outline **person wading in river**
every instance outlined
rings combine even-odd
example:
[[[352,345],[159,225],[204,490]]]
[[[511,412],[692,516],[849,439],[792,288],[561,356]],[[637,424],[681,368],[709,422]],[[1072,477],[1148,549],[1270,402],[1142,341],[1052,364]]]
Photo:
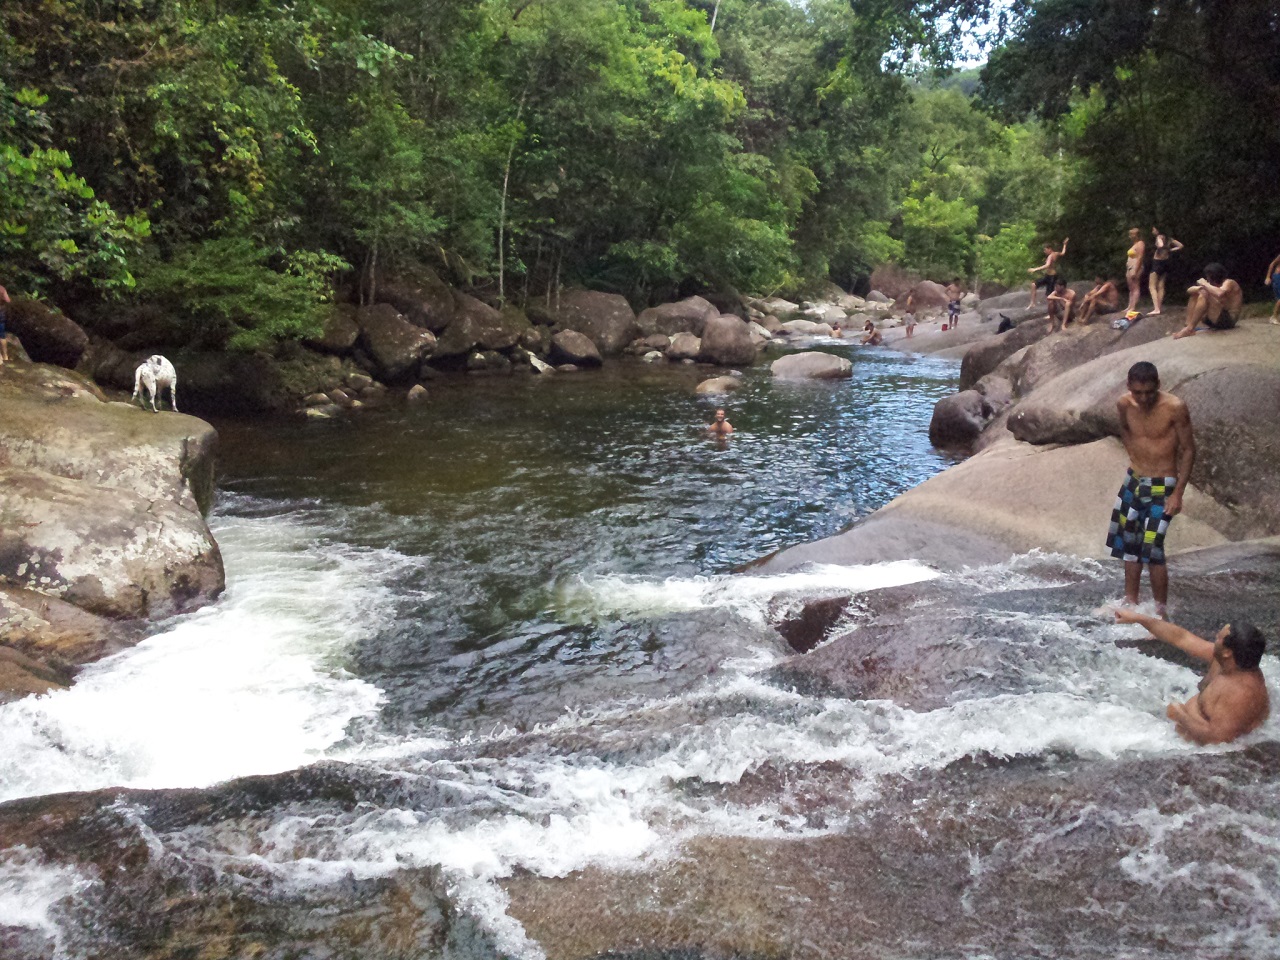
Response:
[[[715,412],[715,418],[713,423],[708,426],[708,431],[712,434],[718,436],[726,436],[734,431],[732,424],[726,418],[726,411],[718,408]]]
[[[1145,361],[1134,364],[1127,374],[1128,393],[1117,402],[1122,440],[1131,462],[1113,510],[1107,542],[1113,556],[1125,561],[1125,603],[1137,605],[1143,564],[1148,566],[1149,577],[1158,615],[1163,618],[1167,609],[1168,581],[1164,545],[1168,524],[1182,509],[1184,492],[1194,464],[1196,450],[1188,408],[1181,399],[1159,389],[1158,371],[1154,365]]]
[[[1175,723],[1177,732],[1186,739],[1202,744],[1226,743],[1254,730],[1265,721],[1269,713],[1269,696],[1259,664],[1265,648],[1264,636],[1251,624],[1236,621],[1223,626],[1212,643],[1164,620],[1123,608],[1115,613],[1116,622],[1140,624],[1154,637],[1179,649],[1190,656],[1210,664],[1197,694],[1184,703],[1171,702],[1165,713]]]

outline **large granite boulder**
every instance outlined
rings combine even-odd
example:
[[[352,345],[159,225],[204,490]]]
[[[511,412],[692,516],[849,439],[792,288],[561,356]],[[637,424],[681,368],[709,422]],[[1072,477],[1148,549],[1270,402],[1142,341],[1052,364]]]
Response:
[[[436,338],[430,331],[411,323],[391,305],[384,303],[358,309],[355,318],[360,328],[359,343],[371,361],[376,376],[385,383],[414,377],[422,360],[432,352],[436,345]]]
[[[297,348],[294,355],[284,359],[258,353],[183,352],[170,356],[178,375],[179,407],[185,411],[213,415],[243,415],[286,412],[297,408],[305,396],[318,391],[324,392],[341,383],[343,369],[339,358]],[[132,356],[128,361],[111,363],[106,359],[94,376],[110,373],[108,382],[126,389],[132,389]],[[127,383],[119,382],[127,374]]]
[[[747,322],[733,315],[724,315],[706,320],[701,338],[698,360],[721,366],[745,366],[754,363],[756,355],[756,346],[751,337]]]
[[[779,552],[757,568],[757,572],[777,573],[814,562],[850,565],[916,559],[947,570],[1000,561],[1035,548],[1100,559],[1110,556],[1104,542],[1111,508],[1127,465],[1127,456],[1118,440],[1110,438],[1079,446],[1041,447],[1008,439],[986,449],[902,495],[843,534]],[[1168,547],[1171,553],[1226,543],[1230,512],[1195,485],[1188,489],[1182,516],[1170,528]]]
[[[784,333],[796,336],[820,336],[829,337],[834,333],[833,329],[828,323],[804,319],[795,319],[781,323],[781,329]]]
[[[934,281],[922,280],[913,287],[911,291],[914,306],[917,311],[929,308],[945,308],[949,302],[945,286]]]
[[[570,330],[565,330],[554,335],[551,342],[550,359],[555,366],[570,364],[576,366],[600,366],[602,362],[601,354],[595,343],[584,334]]]
[[[1007,426],[1015,438],[1034,444],[1082,443],[1119,434],[1116,400],[1127,390],[1127,370],[1142,359],[1156,364],[1163,388],[1182,398],[1189,407],[1198,449],[1197,465],[1191,480],[1230,510],[1230,520],[1221,526],[1233,538],[1280,534],[1280,492],[1272,480],[1280,469],[1280,341],[1267,326],[1247,325],[1225,333],[1201,334],[1188,340],[1175,341],[1168,337],[1104,355],[1044,381],[1011,409]]]
[[[202,516],[212,499],[214,430],[202,421],[179,413],[152,414],[129,404],[104,402],[94,386],[73,373],[51,367],[5,365],[0,381],[0,432],[0,582],[61,599],[93,614],[115,618],[158,617],[189,610],[206,603],[224,588],[222,560]]]
[[[620,354],[640,333],[634,312],[625,298],[620,295],[581,289],[572,289],[562,292],[556,319],[562,327],[588,336],[596,345],[603,356]]]
[[[695,394],[699,396],[711,396],[728,394],[741,388],[743,382],[736,377],[728,376],[721,376],[702,381],[695,387]]]
[[[929,439],[934,446],[946,449],[967,448],[977,439],[987,421],[990,410],[986,405],[985,397],[976,390],[970,389],[942,398],[935,405],[929,428]]]
[[[15,298],[7,307],[7,330],[18,337],[31,360],[38,363],[46,363],[74,369],[89,344],[89,337],[80,326],[60,312],[39,301]]]
[[[772,375],[778,379],[849,379],[852,375],[852,363],[847,359],[820,351],[812,351],[786,355],[774,361],[771,366]]]
[[[432,353],[433,358],[445,358],[465,356],[475,350],[488,351],[507,351],[520,344],[524,335],[534,330],[523,313],[514,310],[500,311],[469,295],[458,292],[455,296],[456,312],[454,319],[441,336]]]
[[[304,340],[307,346],[319,351],[336,355],[343,355],[349,353],[356,343],[360,333],[360,328],[355,319],[356,308],[349,304],[335,304],[327,311],[322,329],[318,335]]]
[[[637,317],[637,323],[643,336],[648,337],[656,334],[670,336],[682,332],[688,332],[701,337],[705,322],[709,319],[721,315],[719,310],[703,297],[693,296],[675,303],[664,304],[643,310]]]
[[[409,322],[438,334],[452,323],[458,310],[453,290],[430,268],[423,264],[399,270],[379,285],[376,299],[391,305]]]
[[[672,337],[666,352],[666,357],[673,362],[696,359],[701,349],[701,340],[691,333],[679,333]]]
[[[1025,395],[1062,373],[1102,356],[1160,340],[1181,326],[1180,317],[1162,316],[1146,318],[1123,331],[1114,329],[1108,324],[1092,324],[1084,328],[1072,327],[1031,345],[1018,367],[1015,385],[1018,395]]]
[[[994,334],[976,342],[969,347],[962,360],[959,385],[961,390],[970,389],[982,378],[996,369],[1003,361],[1016,352],[1048,335],[1050,326],[1049,318],[1044,318],[1025,322],[1002,334]]]

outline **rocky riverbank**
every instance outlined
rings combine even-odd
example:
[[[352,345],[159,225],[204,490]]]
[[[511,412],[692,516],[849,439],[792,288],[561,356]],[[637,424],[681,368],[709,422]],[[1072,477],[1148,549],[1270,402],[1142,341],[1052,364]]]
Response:
[[[19,348],[11,347],[12,362],[0,366],[0,564],[0,701],[68,685],[77,667],[138,640],[148,621],[197,608],[217,596],[225,585],[219,550],[204,521],[213,497],[216,433],[206,422],[178,413],[155,414],[126,403],[110,402],[92,381],[65,368],[29,362]]]
[[[1270,482],[1280,457],[1280,337],[1264,320],[1246,321],[1235,330],[1176,341],[1167,335],[1182,325],[1181,311],[1143,319],[1124,332],[1099,324],[1049,334],[1047,320],[1030,318],[1007,334],[994,334],[990,308],[982,321],[960,335],[973,338],[958,347],[945,343],[949,333],[919,332],[912,342],[897,337],[890,345],[962,357],[960,391],[938,402],[929,433],[935,444],[973,455],[910,491],[841,535],[781,552],[762,565],[766,571],[782,571],[810,562],[857,563],[913,558],[949,568],[998,561],[1033,549],[1102,559],[1109,512],[1127,463],[1114,404],[1125,390],[1127,368],[1141,359],[1157,364],[1164,388],[1185,400],[1190,408],[1199,452],[1182,516],[1172,525],[1168,543],[1171,553],[1280,535],[1280,497]]]

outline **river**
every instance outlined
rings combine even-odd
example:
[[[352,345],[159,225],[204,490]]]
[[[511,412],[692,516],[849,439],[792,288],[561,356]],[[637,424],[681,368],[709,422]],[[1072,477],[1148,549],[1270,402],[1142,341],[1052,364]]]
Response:
[[[15,957],[344,956],[593,956],[626,948],[792,956],[1166,956],[1195,936],[1202,955],[1268,956],[1280,951],[1280,793],[1268,781],[1276,766],[1274,720],[1241,747],[1196,751],[1172,735],[1162,704],[1194,691],[1195,675],[1098,614],[1117,572],[1092,562],[1038,555],[945,578],[918,561],[762,576],[743,566],[779,548],[833,534],[949,464],[927,441],[931,405],[954,389],[955,363],[829,344],[855,361],[852,381],[779,385],[758,368],[725,404],[738,431],[725,441],[705,435],[715,405],[692,394],[702,370],[621,363],[598,373],[435,382],[427,404],[389,407],[330,422],[220,423],[220,496],[211,523],[227,564],[227,595],[206,609],[164,624],[140,646],[86,668],[71,691],[0,707],[0,817],[65,817],[75,837],[0,850],[0,946]],[[854,595],[847,621],[878,642],[825,680],[799,669],[772,625],[806,595]],[[1212,602],[1237,594],[1271,628],[1280,579],[1266,563],[1188,576],[1188,624],[1208,631]],[[755,911],[725,910],[704,891],[769,902],[784,885],[791,899]],[[419,905],[413,921],[389,921],[402,894]],[[610,917],[568,934],[604,903]],[[362,908],[385,921],[350,931]]]

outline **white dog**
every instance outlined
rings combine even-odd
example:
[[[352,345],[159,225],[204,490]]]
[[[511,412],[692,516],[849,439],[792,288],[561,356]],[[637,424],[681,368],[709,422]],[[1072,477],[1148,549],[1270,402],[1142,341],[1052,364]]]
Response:
[[[172,364],[162,355],[153,355],[138,366],[135,372],[135,385],[131,402],[139,399],[140,392],[144,394],[142,405],[144,409],[148,400],[154,412],[158,412],[156,401],[164,388],[168,387],[171,407],[174,412],[178,411],[176,404],[176,372]]]

